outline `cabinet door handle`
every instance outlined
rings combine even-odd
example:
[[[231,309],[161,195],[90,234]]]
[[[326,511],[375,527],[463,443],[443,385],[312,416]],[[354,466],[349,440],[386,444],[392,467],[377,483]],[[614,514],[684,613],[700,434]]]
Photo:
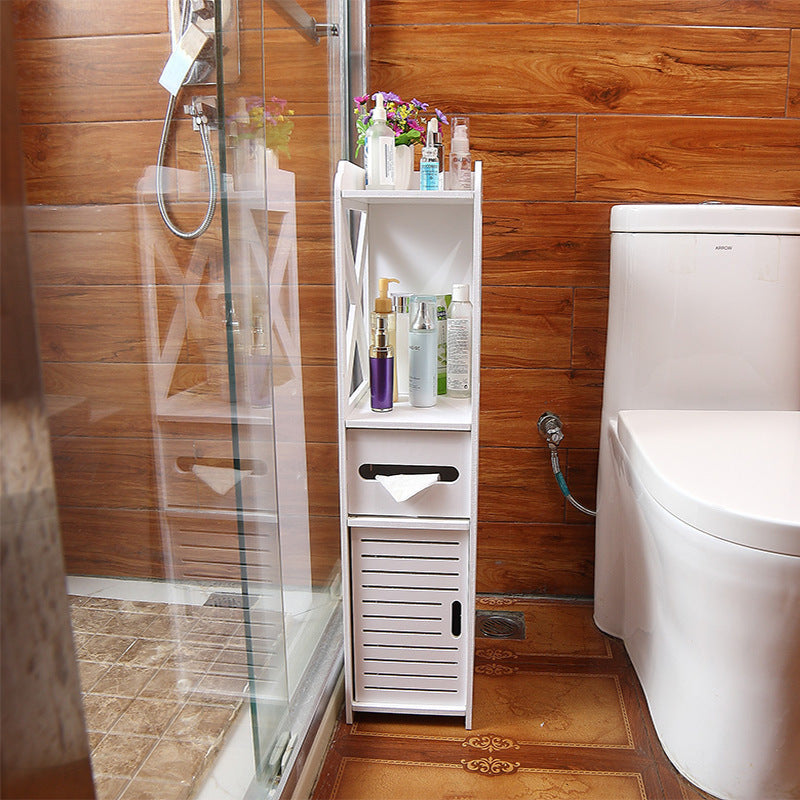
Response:
[[[451,608],[451,632],[453,637],[457,638],[461,635],[462,621],[462,605],[460,601],[453,601]]]

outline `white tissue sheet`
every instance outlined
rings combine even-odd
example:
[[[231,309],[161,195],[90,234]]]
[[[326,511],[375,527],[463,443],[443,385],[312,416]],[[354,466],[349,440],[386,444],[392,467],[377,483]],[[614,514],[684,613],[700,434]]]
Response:
[[[251,474],[253,470],[237,470],[232,468],[218,467],[194,464],[192,468],[193,473],[216,493],[220,495],[225,495],[244,477]]]
[[[440,480],[437,472],[436,474],[416,474],[376,475],[375,480],[381,484],[396,502],[404,502]]]

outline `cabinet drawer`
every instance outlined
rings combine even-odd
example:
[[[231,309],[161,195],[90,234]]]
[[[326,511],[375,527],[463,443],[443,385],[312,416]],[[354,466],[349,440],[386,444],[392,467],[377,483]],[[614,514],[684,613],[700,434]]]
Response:
[[[431,707],[460,709],[466,704],[467,639],[466,630],[468,567],[468,530],[406,529],[360,527],[351,529],[351,556],[353,613],[354,700],[358,703],[424,709]]]
[[[471,441],[469,431],[433,431],[350,429],[346,433],[348,514],[357,515],[457,517],[465,518],[470,516]],[[440,480],[407,500],[397,501],[375,477],[379,475],[402,475],[438,472]]]
[[[275,509],[275,482],[270,465],[271,459],[263,458],[261,454],[272,452],[256,442],[246,441],[241,444],[241,470],[235,471],[230,440],[164,438],[161,442],[161,474],[168,507],[236,510],[236,482],[241,482],[243,508],[269,511]]]

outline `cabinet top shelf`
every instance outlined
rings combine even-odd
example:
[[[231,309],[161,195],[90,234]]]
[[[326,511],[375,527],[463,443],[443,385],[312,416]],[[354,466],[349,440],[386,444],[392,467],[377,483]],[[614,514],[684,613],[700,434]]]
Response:
[[[439,430],[470,430],[472,423],[472,409],[470,400],[439,396],[436,405],[428,408],[419,408],[411,406],[406,397],[395,403],[392,411],[384,413],[372,412],[369,403],[369,393],[365,392],[345,418],[345,428]]]
[[[404,204],[408,202],[434,204],[456,205],[473,203],[474,197],[474,191],[458,191],[384,190],[355,189],[355,190],[342,190],[342,198],[346,205],[348,201],[369,204]]]

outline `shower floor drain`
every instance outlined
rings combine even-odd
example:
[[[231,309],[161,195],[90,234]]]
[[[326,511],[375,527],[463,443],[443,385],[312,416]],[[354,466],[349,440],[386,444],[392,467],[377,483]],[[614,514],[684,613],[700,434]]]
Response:
[[[242,609],[248,606],[248,598],[240,594],[216,592],[210,595],[203,606]]]
[[[523,612],[505,611],[486,611],[478,610],[476,614],[476,635],[483,638],[512,639],[524,640],[526,636],[525,631],[525,621]]]

